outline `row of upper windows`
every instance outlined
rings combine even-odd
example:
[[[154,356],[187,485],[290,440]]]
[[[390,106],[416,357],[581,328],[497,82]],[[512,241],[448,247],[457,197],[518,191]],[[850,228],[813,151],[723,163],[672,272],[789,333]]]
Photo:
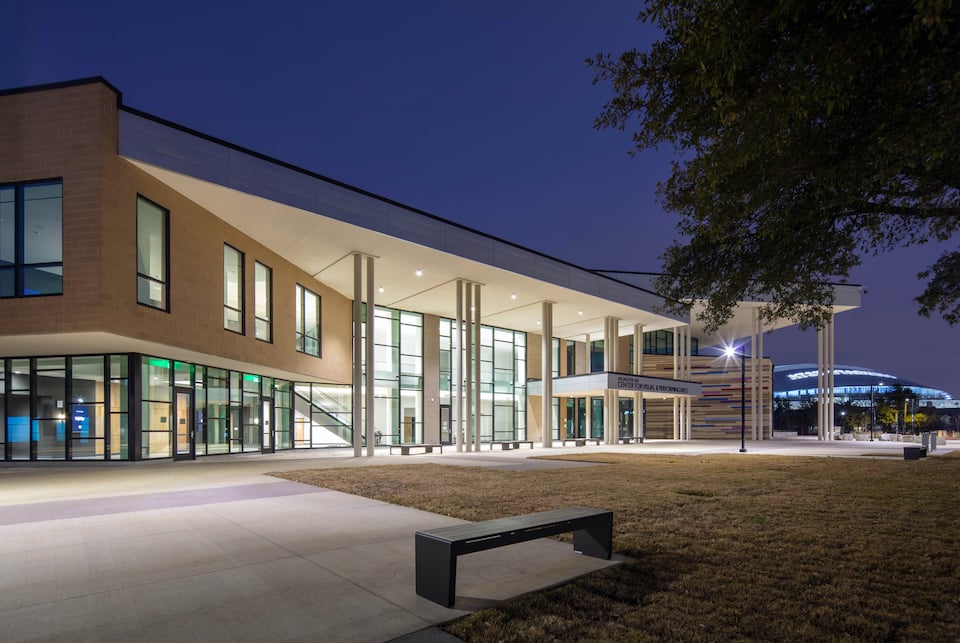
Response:
[[[63,211],[62,178],[0,185],[0,298],[63,294]],[[137,302],[169,313],[169,210],[138,194],[137,199]],[[224,250],[224,328],[244,335],[243,267],[244,255],[239,251],[226,244]],[[296,348],[300,352],[320,357],[320,296],[297,283],[296,288]],[[255,338],[272,343],[272,268],[255,261]]]
[[[169,228],[169,211],[138,194],[137,210],[138,302],[168,312]],[[245,253],[225,243],[223,249],[223,327],[232,332],[246,335],[244,286],[245,264]],[[296,284],[296,351],[319,357],[321,356],[320,325],[320,296],[300,284]],[[273,343],[272,314],[273,303],[272,268],[256,260],[254,266],[254,335],[257,340]]]

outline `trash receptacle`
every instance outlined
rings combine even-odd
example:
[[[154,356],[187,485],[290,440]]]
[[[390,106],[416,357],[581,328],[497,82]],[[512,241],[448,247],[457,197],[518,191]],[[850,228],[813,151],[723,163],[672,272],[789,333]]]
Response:
[[[922,446],[903,446],[904,456],[904,460],[918,460],[921,458],[926,457],[927,453],[927,449]]]

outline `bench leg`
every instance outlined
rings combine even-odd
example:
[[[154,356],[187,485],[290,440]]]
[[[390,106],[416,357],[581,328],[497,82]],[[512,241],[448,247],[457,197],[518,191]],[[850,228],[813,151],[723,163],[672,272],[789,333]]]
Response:
[[[575,551],[581,554],[608,560],[612,557],[612,529],[613,523],[612,514],[607,514],[594,525],[581,530],[574,531],[573,535]]]
[[[415,539],[416,593],[421,596],[446,607],[451,607],[455,604],[456,558],[449,543],[445,543],[417,533]]]

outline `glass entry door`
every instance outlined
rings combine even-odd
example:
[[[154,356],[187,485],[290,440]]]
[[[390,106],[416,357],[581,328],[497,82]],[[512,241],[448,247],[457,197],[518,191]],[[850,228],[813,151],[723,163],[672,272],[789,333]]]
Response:
[[[269,398],[261,398],[261,414],[262,432],[261,453],[271,453],[275,452],[275,429],[273,421],[274,413],[273,404],[273,400]]]
[[[441,444],[450,444],[453,442],[451,434],[451,405],[440,405],[440,440]]]
[[[196,448],[195,429],[193,419],[193,390],[175,388],[174,420],[175,432],[174,436],[175,444],[174,459],[194,459],[196,455]]]

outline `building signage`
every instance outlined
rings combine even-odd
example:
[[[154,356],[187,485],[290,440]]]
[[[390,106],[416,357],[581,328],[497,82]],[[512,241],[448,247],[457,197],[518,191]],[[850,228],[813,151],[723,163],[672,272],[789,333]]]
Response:
[[[666,395],[676,395],[699,396],[701,392],[701,387],[699,383],[663,379],[616,373],[608,373],[608,388],[617,390]]]

